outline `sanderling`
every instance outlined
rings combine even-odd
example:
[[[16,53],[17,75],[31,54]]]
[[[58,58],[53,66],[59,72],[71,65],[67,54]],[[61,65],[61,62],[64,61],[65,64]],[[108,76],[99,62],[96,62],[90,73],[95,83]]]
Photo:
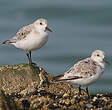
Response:
[[[66,72],[65,73],[55,77],[54,78],[55,81],[64,81],[69,82],[73,84],[78,84],[79,86],[79,93],[78,93],[80,96],[81,92],[81,86],[86,86],[86,91],[89,97],[88,86],[89,85],[93,83],[101,76],[104,71],[105,66],[105,62],[108,63],[107,60],[105,60],[104,52],[100,50],[95,50],[91,55],[91,57],[84,59],[78,62]]]
[[[52,32],[51,29],[50,30],[47,26],[48,24],[46,19],[41,18],[39,19],[38,19],[32,24],[25,26],[18,31],[14,37],[10,39],[3,42],[3,44],[11,44],[18,48],[19,48],[25,51],[29,61],[29,64],[32,64],[33,63],[31,59],[31,51],[39,49],[48,41],[48,33],[45,31],[47,30],[51,32]]]

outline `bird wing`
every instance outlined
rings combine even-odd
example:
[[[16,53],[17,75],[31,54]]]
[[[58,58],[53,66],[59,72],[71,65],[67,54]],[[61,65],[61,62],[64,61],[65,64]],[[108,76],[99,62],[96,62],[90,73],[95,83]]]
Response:
[[[95,74],[96,74],[97,68],[97,66],[98,64],[92,60],[90,59],[92,58],[89,58],[82,60],[77,63],[66,72],[65,71],[64,76],[66,76],[65,80],[66,78],[68,80],[73,79],[77,79],[87,77],[89,77]]]
[[[14,37],[9,40],[4,41],[3,44],[6,44],[15,43],[20,40],[24,39],[32,30],[33,27],[31,23],[30,25],[25,26],[18,31]]]
[[[32,24],[31,24],[27,26],[25,26],[19,30],[16,34],[17,39],[19,39],[20,40],[25,38],[32,30]]]

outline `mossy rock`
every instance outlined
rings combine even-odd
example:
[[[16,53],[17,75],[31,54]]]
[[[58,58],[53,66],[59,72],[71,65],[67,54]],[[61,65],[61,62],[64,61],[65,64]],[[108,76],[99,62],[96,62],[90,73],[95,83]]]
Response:
[[[3,90],[4,91],[9,94],[14,93],[12,92],[16,92],[16,93],[21,91],[27,88],[28,86],[29,85],[30,85],[35,82],[38,83],[40,83],[40,79],[39,74],[44,74],[44,76],[48,75],[42,67],[38,67],[34,65],[22,64],[20,64],[18,65],[9,66],[9,65],[0,66],[0,85]]]

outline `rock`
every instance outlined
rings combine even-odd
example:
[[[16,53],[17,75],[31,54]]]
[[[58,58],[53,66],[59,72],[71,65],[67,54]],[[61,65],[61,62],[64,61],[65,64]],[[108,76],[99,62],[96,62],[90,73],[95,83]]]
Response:
[[[53,77],[52,75],[47,73],[42,67],[38,67],[35,65],[19,64],[17,65],[10,66],[6,65],[4,66],[0,66],[0,88],[1,86],[0,93],[0,110],[55,110],[53,109],[60,110],[78,110],[87,109],[85,110],[94,109],[108,109],[112,108],[112,94],[104,94],[90,95],[90,100],[87,96],[86,92],[83,90],[81,90],[82,95],[80,96],[78,96],[78,88],[74,87],[68,83],[60,82],[55,82],[53,81]]]

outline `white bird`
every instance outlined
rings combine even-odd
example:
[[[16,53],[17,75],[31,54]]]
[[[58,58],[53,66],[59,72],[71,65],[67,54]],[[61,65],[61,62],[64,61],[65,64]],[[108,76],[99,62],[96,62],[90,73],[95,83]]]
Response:
[[[32,64],[33,63],[31,57],[31,51],[39,49],[47,43],[48,39],[48,33],[45,31],[47,30],[51,32],[52,32],[47,26],[48,24],[46,19],[41,18],[39,19],[38,19],[32,24],[25,26],[18,31],[14,37],[10,39],[3,42],[3,44],[11,44],[18,48],[19,48],[25,51],[29,61],[29,64]]]
[[[86,90],[88,95],[89,95],[88,89],[88,85],[92,84],[93,83],[98,79],[99,79],[102,74],[104,71],[105,66],[105,62],[108,63],[105,59],[104,52],[100,50],[96,50],[92,53],[91,57],[84,59],[78,62],[66,72],[65,73],[55,77],[54,78],[55,81],[63,81],[70,82],[70,83],[79,85],[79,93],[78,93],[80,96],[81,92],[81,86],[86,86]]]

